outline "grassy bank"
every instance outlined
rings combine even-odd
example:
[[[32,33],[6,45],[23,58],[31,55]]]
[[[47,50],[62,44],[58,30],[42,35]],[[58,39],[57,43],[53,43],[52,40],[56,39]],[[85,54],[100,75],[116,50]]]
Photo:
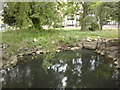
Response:
[[[82,39],[86,37],[98,38],[97,37],[99,36],[105,38],[118,38],[118,30],[111,30],[97,31],[91,32],[93,31],[88,31],[82,32],[78,29],[54,29],[38,31],[38,30],[27,29],[25,30],[20,30],[4,32],[2,34],[2,42],[5,43],[9,44],[11,46],[7,49],[7,53],[11,54],[15,54],[18,50],[19,48],[23,48],[27,47],[29,48],[33,46],[42,46],[43,48],[44,49],[49,50],[53,50],[53,48],[55,48],[60,45],[61,42],[65,42],[64,43],[72,46],[76,44],[76,42],[78,42]]]

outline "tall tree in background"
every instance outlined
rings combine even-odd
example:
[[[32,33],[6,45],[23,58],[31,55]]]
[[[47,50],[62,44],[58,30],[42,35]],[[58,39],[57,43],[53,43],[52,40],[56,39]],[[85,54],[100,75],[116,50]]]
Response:
[[[117,3],[113,2],[97,2],[94,8],[95,12],[95,15],[98,17],[99,21],[100,28],[102,31],[102,27],[104,23],[105,22],[109,20],[113,20],[117,21],[117,19],[118,19],[116,15],[116,11],[118,7],[117,8]]]
[[[14,25],[15,26],[20,27],[24,27],[30,24],[29,19],[29,17],[30,9],[28,1],[27,4],[25,1],[24,3],[16,2],[12,3],[14,2],[7,2],[6,5],[6,7],[4,7],[4,15],[3,13],[4,18],[4,22],[12,26]]]
[[[83,2],[81,3],[82,5],[83,11],[82,16],[81,20],[82,18],[81,25],[81,31],[85,31],[86,29],[86,24],[84,20],[87,15],[88,7],[87,2]]]
[[[33,27],[38,28],[40,29],[42,26],[43,25],[51,25],[53,21],[54,22],[59,21],[58,18],[59,20],[59,13],[57,12],[56,3],[52,2],[8,2],[7,1],[6,6],[4,9],[4,22],[10,25],[13,25],[19,27],[26,27],[30,25],[35,26]]]

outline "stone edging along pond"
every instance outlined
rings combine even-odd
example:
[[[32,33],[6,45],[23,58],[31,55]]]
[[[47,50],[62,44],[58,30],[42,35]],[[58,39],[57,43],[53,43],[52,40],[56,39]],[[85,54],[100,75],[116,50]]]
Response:
[[[96,53],[100,53],[99,54],[108,58],[111,58],[113,60],[116,67],[116,68],[120,69],[120,64],[119,57],[120,53],[119,53],[120,51],[118,43],[119,40],[117,38],[115,39],[105,39],[103,38],[95,39],[88,37],[89,38],[82,39],[79,43],[78,42],[76,46],[72,47],[65,46],[61,46],[56,49],[56,52],[59,52],[65,50],[80,50],[84,48],[92,50],[95,50]],[[31,50],[27,51],[24,53],[22,52],[14,56],[12,56],[8,58],[4,56],[2,57],[2,61],[7,61],[3,64],[3,68],[11,68],[17,64],[18,60],[18,58],[23,56],[26,55],[36,55],[40,54],[49,53],[51,52],[42,50],[41,46],[37,46],[39,47],[34,48]]]

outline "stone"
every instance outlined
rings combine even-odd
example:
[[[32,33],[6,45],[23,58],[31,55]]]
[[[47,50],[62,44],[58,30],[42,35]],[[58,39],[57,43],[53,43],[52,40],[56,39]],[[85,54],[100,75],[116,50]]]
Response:
[[[87,37],[86,41],[91,42],[93,40],[91,39],[93,38]]]
[[[98,41],[97,48],[100,48],[101,47],[101,43],[99,42]]]
[[[82,43],[77,43],[77,45],[81,50],[83,47]]]
[[[97,53],[98,51],[98,49],[95,49],[97,50],[93,51]]]
[[[10,64],[15,65],[16,65],[17,61],[18,60],[14,60],[10,62]]]
[[[113,51],[117,51],[118,50],[118,46],[113,46],[108,48],[110,49],[108,50]]]
[[[114,64],[117,65],[118,65],[118,61],[115,61]]]
[[[46,51],[41,50],[39,50],[35,52],[37,53],[35,54],[42,54]]]
[[[63,48],[59,46],[58,45],[57,49],[60,50]]]
[[[96,49],[97,46],[97,42],[83,42],[83,47],[87,49]]]
[[[70,49],[74,51],[75,50],[73,47]]]
[[[117,58],[118,64],[118,68],[120,68],[120,58]]]
[[[106,52],[106,56],[108,56],[110,52],[110,51],[107,50]]]
[[[106,48],[106,43],[101,43],[100,49],[105,50]]]
[[[37,49],[42,49],[42,46],[36,46]]]
[[[105,50],[103,50],[99,53],[102,55],[105,55]]]
[[[60,52],[62,50],[56,50],[56,52]]]
[[[37,42],[38,41],[35,37],[33,40],[33,42]]]
[[[0,46],[0,51],[2,51],[2,48]]]
[[[3,64],[4,63],[0,62],[0,70],[2,68]]]
[[[118,53],[115,51],[113,52],[109,52],[108,57],[111,58],[116,58]]]
[[[116,61],[117,59],[117,57],[114,57],[113,60]]]
[[[34,56],[35,54],[33,51],[32,55]]]
[[[72,51],[77,50],[82,49],[79,47],[73,47],[69,50],[74,50]]]
[[[76,50],[82,49],[79,47],[74,47],[75,51]]]
[[[97,50],[98,55],[101,51],[99,50]]]
[[[44,51],[44,55],[46,53],[47,54],[51,53],[49,52],[51,51],[48,50]]]
[[[24,53],[19,53],[18,56],[20,56],[20,57],[24,55]]]
[[[28,53],[28,51],[24,54],[28,55],[32,55],[33,51],[29,51]]]
[[[10,59],[14,61],[17,61],[17,56],[15,55],[16,56],[11,56]]]
[[[112,43],[112,46],[118,46],[118,41],[112,41],[111,45]]]

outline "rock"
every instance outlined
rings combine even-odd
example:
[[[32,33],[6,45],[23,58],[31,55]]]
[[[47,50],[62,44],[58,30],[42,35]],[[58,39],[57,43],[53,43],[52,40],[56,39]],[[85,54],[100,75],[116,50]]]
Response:
[[[33,51],[32,55],[34,56],[35,54]]]
[[[32,55],[33,51],[29,51],[28,53],[28,51],[24,54],[28,55]]]
[[[74,50],[72,51],[77,50],[82,49],[79,47],[72,47],[71,50]]]
[[[116,58],[118,53],[115,51],[113,52],[109,52],[108,57],[111,58]]]
[[[96,38],[101,39],[103,38],[99,36]]]
[[[93,41],[92,40],[92,38],[88,37],[87,37],[86,41],[89,42]]]
[[[114,41],[114,39],[111,44],[113,45],[111,46],[118,46],[118,41]]]
[[[98,41],[97,48],[98,50],[101,46],[101,43],[99,42]]]
[[[36,51],[36,54],[44,54],[45,51],[41,50]]]
[[[36,46],[37,49],[42,49],[42,46]]]
[[[14,60],[10,62],[10,64],[15,65],[16,65],[17,61],[18,60]]]
[[[50,52],[51,51],[48,50],[44,51],[44,54],[49,54]]]
[[[95,49],[97,50],[93,51],[97,53],[98,51],[98,49]]]
[[[104,43],[101,43],[100,49],[103,50],[107,49],[106,48],[106,43],[102,42]]]
[[[83,47],[82,43],[77,43],[77,45],[81,50]]]
[[[75,50],[73,46],[72,48],[70,49],[74,51]]]
[[[2,48],[0,46],[0,51],[2,51]]]
[[[62,50],[56,50],[56,52],[60,52]]]
[[[8,56],[7,56],[4,54],[2,54],[2,60],[8,60],[9,59]]]
[[[119,69],[120,69],[120,66],[117,65],[116,68]]]
[[[18,56],[22,57],[24,54],[25,53],[19,53]]]
[[[3,65],[2,61],[0,61],[0,69],[1,69]]]
[[[33,42],[37,42],[38,41],[35,37],[33,40]]]
[[[118,65],[118,61],[115,61],[114,64],[117,65]]]
[[[96,52],[96,53],[100,54],[99,53],[102,51],[97,49]]]
[[[14,61],[17,61],[17,56],[15,55],[16,56],[11,56],[10,59]]]
[[[118,46],[113,46],[108,48],[110,49],[108,50],[113,51],[117,51],[118,50]]]
[[[79,47],[74,47],[75,51],[76,50],[82,49]]]
[[[108,56],[110,52],[110,51],[107,50],[106,52],[106,56]]]
[[[62,50],[62,47],[59,46],[55,49],[59,50]]]
[[[113,60],[116,61],[117,59],[117,57],[114,57]]]
[[[83,47],[87,49],[96,49],[97,46],[97,42],[83,42]]]
[[[102,55],[105,55],[105,50],[103,50],[99,53]]]
[[[7,49],[5,48],[10,47],[6,44],[3,44],[2,47],[3,49]]]
[[[120,58],[117,58],[118,64],[119,65],[117,65],[120,70]]]
[[[0,43],[0,48],[2,48],[2,45]]]

